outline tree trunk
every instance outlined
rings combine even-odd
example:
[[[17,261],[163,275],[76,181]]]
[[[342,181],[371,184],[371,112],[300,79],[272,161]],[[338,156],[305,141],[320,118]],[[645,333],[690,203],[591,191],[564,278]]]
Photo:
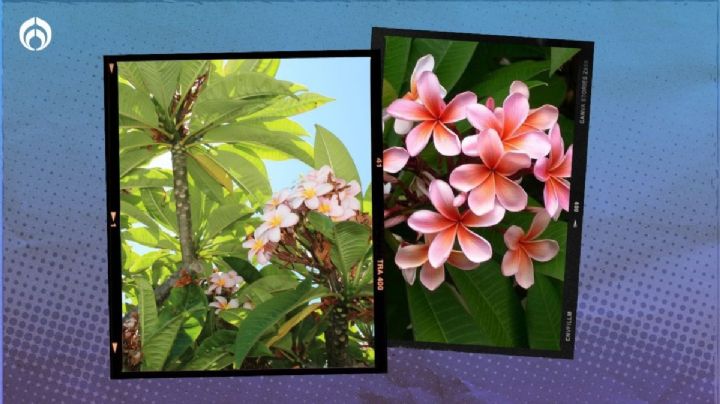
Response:
[[[329,325],[325,332],[326,349],[328,357],[328,366],[332,368],[345,368],[350,366],[348,355],[348,331],[347,306],[344,301],[338,301],[338,303],[333,307],[329,314]]]

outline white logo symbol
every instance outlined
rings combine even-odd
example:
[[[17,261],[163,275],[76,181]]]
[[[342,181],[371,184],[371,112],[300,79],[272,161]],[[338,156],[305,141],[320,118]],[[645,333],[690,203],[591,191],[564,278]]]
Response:
[[[31,51],[40,51],[46,48],[50,43],[52,39],[52,31],[50,25],[42,19],[38,17],[32,17],[24,22],[20,27],[19,32],[19,38],[22,45],[27,49]],[[39,46],[35,47],[31,44],[32,39],[37,39],[39,42]]]

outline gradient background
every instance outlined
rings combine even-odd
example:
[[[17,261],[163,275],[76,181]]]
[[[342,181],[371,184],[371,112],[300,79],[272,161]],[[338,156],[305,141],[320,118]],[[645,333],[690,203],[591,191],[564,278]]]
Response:
[[[262,402],[266,401],[481,402],[712,402],[717,398],[718,306],[718,8],[717,2],[594,3],[418,2],[319,2],[247,2],[107,3],[5,2],[3,21],[4,236],[3,241],[4,397],[8,403],[74,402]],[[298,376],[200,379],[109,380],[107,316],[107,283],[102,54],[368,48],[372,26],[380,26],[588,40],[596,41],[575,360],[562,360],[391,348],[388,375]],[[19,44],[17,30],[22,21],[37,15],[53,25],[53,43],[41,53],[28,52]]]

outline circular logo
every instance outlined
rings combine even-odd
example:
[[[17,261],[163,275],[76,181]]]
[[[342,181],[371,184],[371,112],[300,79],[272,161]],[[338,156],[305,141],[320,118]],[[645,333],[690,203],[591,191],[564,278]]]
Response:
[[[19,34],[20,43],[27,49],[31,51],[40,51],[46,48],[50,43],[52,39],[52,31],[50,25],[44,20],[38,17],[32,17],[24,22],[20,27]]]

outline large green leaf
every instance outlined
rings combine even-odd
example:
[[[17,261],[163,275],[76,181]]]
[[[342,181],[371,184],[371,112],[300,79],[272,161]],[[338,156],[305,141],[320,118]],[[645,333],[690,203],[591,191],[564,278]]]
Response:
[[[143,278],[139,277],[133,278],[135,284],[136,294],[138,301],[138,307],[140,322],[140,331],[143,338],[151,336],[157,330],[158,324],[158,317],[155,296],[151,285]]]
[[[527,347],[524,313],[518,296],[514,291],[512,279],[502,276],[499,265],[494,261],[489,261],[472,270],[462,270],[446,265],[448,271],[463,298],[466,302],[470,313],[478,325],[490,339],[493,346],[512,347]]]
[[[331,219],[327,216],[323,214],[313,211],[309,211],[307,215],[307,221],[312,227],[314,231],[318,232],[330,240],[331,240],[335,237],[334,232],[334,224]]]
[[[138,89],[141,89],[153,95],[164,111],[167,111],[174,94],[178,86],[178,79],[184,62],[178,61],[140,61],[136,62],[122,62],[118,64],[118,71],[120,76],[129,82]]]
[[[225,168],[221,166],[208,156],[207,155],[205,149],[198,147],[193,147],[190,151],[189,155],[208,176],[224,188],[229,192],[232,192],[232,181],[230,176],[227,172]]]
[[[289,272],[282,275],[276,275],[264,276],[242,287],[237,293],[238,298],[242,301],[249,299],[256,304],[267,300],[272,297],[271,295],[281,292],[294,289],[300,281]]]
[[[119,121],[120,126],[132,128],[158,128],[159,126],[157,113],[148,93],[142,89],[134,88],[130,85],[125,83],[118,83],[118,99]]]
[[[385,39],[385,55],[383,67],[384,71],[383,77],[396,93],[396,96],[406,78],[406,73],[408,69],[408,59],[411,47],[412,38],[388,36]]]
[[[143,362],[141,368],[144,371],[157,371],[162,370],[164,364],[172,348],[174,342],[179,331],[185,320],[185,315],[182,314],[175,317],[158,327],[157,331],[148,337],[143,339],[143,344],[142,348],[143,356]]]
[[[233,257],[223,257],[222,260],[233,270],[245,280],[245,282],[251,283],[261,278],[260,272],[250,263],[244,259]]]
[[[560,345],[561,324],[562,308],[562,294],[561,287],[562,283],[540,274],[536,273],[534,284],[528,290],[526,314],[528,337],[530,348],[537,349],[543,349],[560,350]]]
[[[141,223],[145,225],[153,231],[158,231],[158,225],[155,220],[151,217],[143,210],[121,199],[120,204],[120,208],[121,216],[126,215]],[[121,228],[125,229],[130,227],[125,223],[121,223]]]
[[[261,160],[242,150],[228,145],[207,150],[207,155],[211,157],[214,161],[224,168],[243,192],[259,203],[263,203],[272,195],[272,190],[266,173],[259,168],[257,163],[263,164]]]
[[[449,41],[443,56],[436,59],[436,63],[435,72],[440,82],[446,89],[450,93],[453,89],[458,81],[465,71],[477,47],[477,42],[459,41]]]
[[[176,233],[177,231],[177,220],[173,204],[169,194],[161,189],[149,189],[145,188],[141,190],[141,199],[145,208],[150,216],[152,217],[165,227]]]
[[[214,334],[204,340],[197,349],[192,359],[184,366],[183,370],[215,370],[222,369],[228,366],[232,363],[232,354],[231,347],[236,337],[236,330],[217,330]]]
[[[446,282],[433,291],[427,290],[417,279],[413,286],[407,286],[410,312],[415,341],[457,344],[487,344],[490,340],[477,325],[457,296]]]
[[[240,368],[245,358],[255,344],[259,339],[268,329],[282,320],[289,311],[293,309],[297,302],[299,300],[311,290],[311,282],[308,278],[307,280],[298,285],[296,289],[278,294],[271,299],[263,303],[259,304],[250,312],[245,320],[240,324],[235,342],[233,347],[234,355],[234,364],[236,368]]]
[[[201,141],[205,143],[244,143],[254,148],[259,146],[277,150],[285,156],[295,158],[313,167],[312,147],[309,144],[293,134],[269,130],[261,123],[255,122],[253,123],[237,123],[221,126],[211,130],[202,137]]]
[[[135,168],[122,177],[120,181],[120,188],[124,190],[142,188],[153,188],[172,187],[172,182],[173,176],[171,171],[166,169],[154,168],[149,169],[145,168]]]
[[[326,129],[319,125],[315,125],[316,129],[315,144],[314,148],[315,152],[315,168],[319,168],[325,165],[330,166],[337,177],[348,181],[356,180],[360,185],[360,178],[351,154],[339,138]]]
[[[497,103],[501,103],[509,94],[509,88],[511,83],[516,80],[527,81],[540,73],[549,70],[549,65],[547,61],[535,61],[527,60],[514,63],[495,70],[483,76],[479,84],[471,90],[476,93],[480,99],[487,97],[493,97]]]
[[[132,241],[145,246],[153,248],[157,248],[175,250],[179,249],[179,245],[175,239],[163,231],[162,230],[140,227],[138,228],[132,228],[122,232],[122,236],[125,240]]]
[[[575,55],[581,50],[577,48],[568,48],[552,47],[550,50],[550,64],[549,75],[551,76]]]
[[[143,272],[151,268],[155,262],[162,258],[166,257],[171,254],[166,250],[155,250],[139,256],[132,260],[130,267],[126,270],[131,273]]]
[[[207,218],[207,224],[205,240],[211,240],[234,223],[241,219],[249,217],[252,213],[247,207],[233,203],[229,203],[213,210]]]
[[[214,178],[201,166],[192,158],[187,160],[187,167],[189,178],[189,180],[195,188],[190,190],[191,194],[194,192],[201,192],[212,198],[217,202],[221,202],[225,200],[225,195],[223,191],[223,186]]]
[[[120,153],[120,177],[121,179],[126,175],[139,166],[148,162],[154,157],[160,154],[163,149],[158,146],[151,146],[147,148],[143,148],[124,150]]]
[[[333,99],[314,93],[307,92],[297,95],[297,97],[287,97],[276,99],[266,107],[256,112],[238,118],[238,120],[259,120],[263,121],[270,120],[275,120],[292,116],[312,110],[328,102],[333,101]]]
[[[168,356],[168,362],[172,361],[184,353],[196,340],[200,334],[204,324],[207,311],[208,300],[202,289],[198,285],[190,284],[183,287],[172,288],[170,294],[165,303],[163,308],[159,314],[159,318],[161,322],[164,320],[168,321],[179,315],[183,315],[185,319],[182,324]]]
[[[336,222],[333,229],[333,236],[334,245],[331,251],[331,259],[337,268],[342,272],[346,274],[356,265],[365,254],[369,244],[370,230],[368,227],[356,222],[347,221],[347,222]]]
[[[121,152],[128,149],[132,149],[150,146],[157,144],[155,141],[147,130],[129,129],[127,130],[121,129],[119,137],[119,148]]]

